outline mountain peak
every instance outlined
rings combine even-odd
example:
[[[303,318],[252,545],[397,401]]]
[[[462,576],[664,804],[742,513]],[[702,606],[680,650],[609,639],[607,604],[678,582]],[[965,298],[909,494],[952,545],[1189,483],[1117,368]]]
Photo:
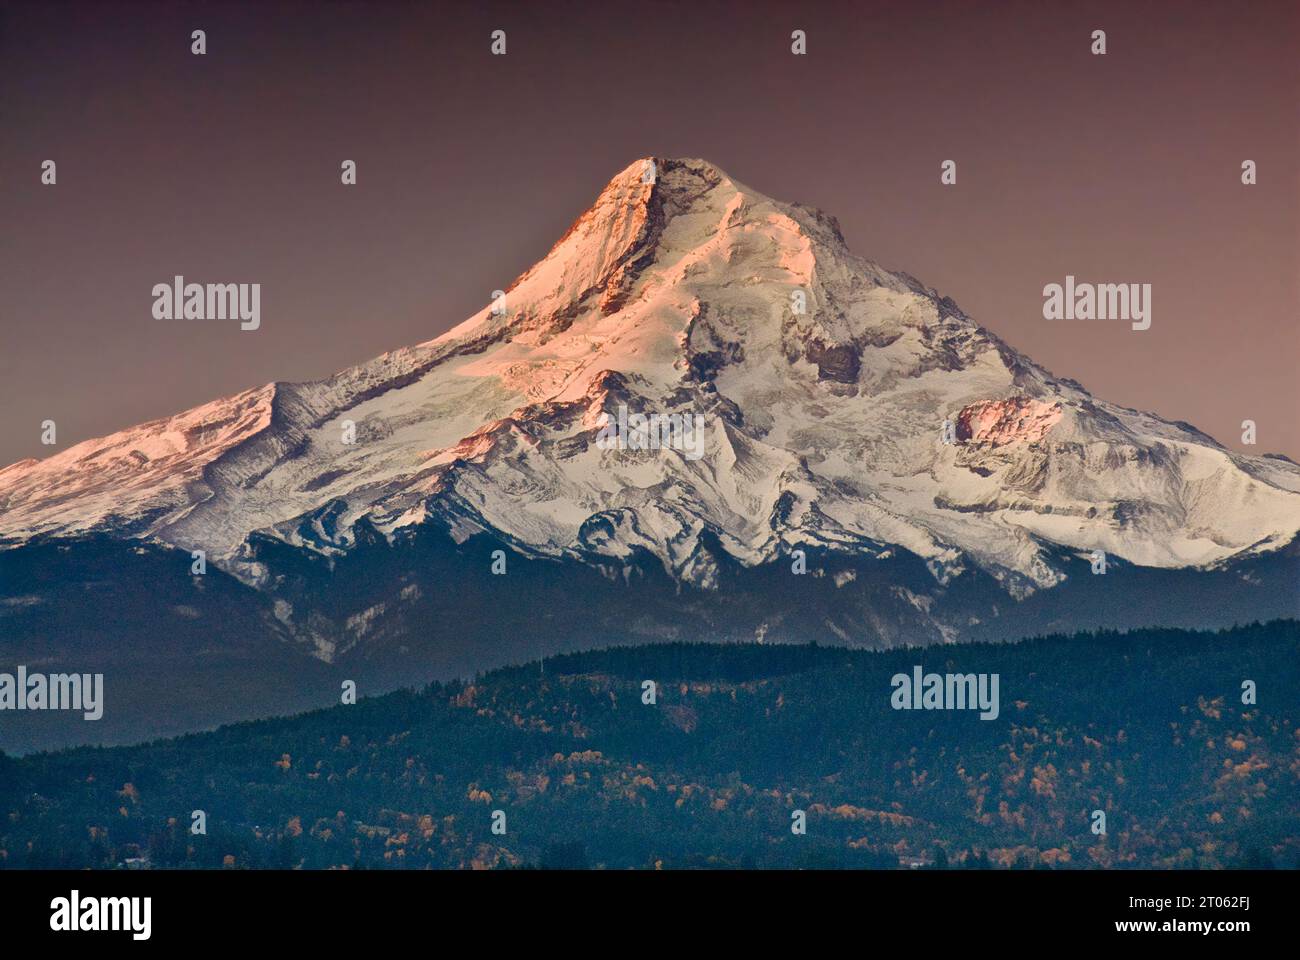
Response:
[[[1288,544],[1300,527],[1300,469],[1289,462],[1233,455],[1187,426],[1103,402],[1070,381],[1057,379],[967,318],[951,300],[850,252],[834,219],[811,208],[766,198],[704,160],[646,157],[618,172],[547,255],[474,316],[432,341],[390,353],[315,384],[276,384],[0,473],[0,540],[104,530],[200,550],[245,581],[264,587],[270,577],[249,538],[334,555],[375,534],[396,539],[434,524],[459,539],[485,532],[528,554],[615,565],[636,553],[656,557],[670,575],[706,586],[715,583],[722,554],[745,566],[763,564],[800,545],[873,557],[899,548],[923,560],[939,581],[973,564],[1021,595],[1062,581],[1061,551],[1099,550],[1148,567],[1205,566]],[[608,449],[596,441],[607,418],[630,414],[704,418],[700,449]],[[192,427],[211,423],[214,441],[194,441]]]
[[[612,190],[616,192],[641,185],[657,187],[659,193],[684,198],[699,194],[725,181],[732,182],[723,170],[709,161],[698,158],[667,158],[655,156],[646,156],[633,161],[615,175],[601,192],[602,196]]]

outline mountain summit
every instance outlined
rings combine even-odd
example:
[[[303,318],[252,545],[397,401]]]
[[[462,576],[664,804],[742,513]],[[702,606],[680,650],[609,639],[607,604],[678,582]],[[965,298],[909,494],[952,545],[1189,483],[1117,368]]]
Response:
[[[272,384],[0,471],[0,544],[8,547],[97,536],[205,552],[210,563],[274,601],[278,621],[331,658],[388,616],[411,578],[375,588],[363,609],[322,614],[283,564],[290,554],[330,565],[356,552],[433,534],[458,545],[483,536],[521,557],[585,566],[609,579],[657,564],[678,589],[716,593],[731,574],[778,564],[788,574],[793,550],[869,565],[906,555],[925,565],[930,581],[889,587],[925,628],[910,634],[878,620],[878,603],[851,626],[827,620],[832,635],[857,642],[958,638],[997,608],[1055,588],[1085,569],[1074,558],[1102,551],[1112,563],[1162,570],[1212,570],[1286,550],[1300,530],[1300,468],[1287,460],[1237,455],[1188,425],[1109,404],[1021,355],[920,282],[851,254],[834,219],[812,208],[768,199],[702,160],[646,158],[618,173],[551,251],[480,312],[434,340],[390,353],[315,383]],[[620,414],[703,416],[703,453],[602,447],[597,437]],[[942,615],[936,597],[976,572],[998,586],[1002,598]],[[855,565],[834,575],[837,590],[862,574]]]

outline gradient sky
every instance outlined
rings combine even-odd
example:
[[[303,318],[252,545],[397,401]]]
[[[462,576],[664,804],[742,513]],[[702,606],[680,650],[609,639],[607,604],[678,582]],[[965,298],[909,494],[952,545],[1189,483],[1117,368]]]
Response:
[[[268,381],[314,379],[399,346],[429,339],[464,319],[543,255],[615,172],[640,156],[700,156],[770,197],[813,203],[837,217],[854,252],[920,278],[1026,354],[1106,399],[1190,422],[1238,450],[1242,419],[1258,421],[1258,452],[1282,452],[1300,461],[1300,241],[1299,4],[1279,3],[896,3],[881,4],[643,3],[418,4],[0,4],[0,464],[52,452],[39,443],[41,420],[58,421],[60,448]],[[1082,280],[1153,284],[1153,328],[1134,333],[1124,321],[1050,322],[1042,319],[1042,287],[1072,274]],[[199,282],[261,282],[262,330],[247,334],[234,322],[153,320],[151,287],[178,274]],[[790,30],[808,31],[809,55],[790,55]],[[507,30],[508,56],[489,56],[489,34]],[[958,161],[957,186],[939,185],[941,160]],[[1109,54],[1090,56],[1090,32],[1107,30]],[[1259,185],[1240,185],[1241,160],[1258,162]],[[58,162],[58,186],[39,185],[42,160]],[[340,185],[339,163],[358,162],[358,186]],[[207,56],[189,54],[192,29],[207,30]]]

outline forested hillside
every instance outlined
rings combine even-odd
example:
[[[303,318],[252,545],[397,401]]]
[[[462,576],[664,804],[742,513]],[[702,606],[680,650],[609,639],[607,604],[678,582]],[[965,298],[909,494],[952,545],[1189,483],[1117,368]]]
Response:
[[[1162,630],[1046,637],[1016,643],[870,652],[812,646],[680,644],[613,649],[562,657],[284,719],[254,722],[153,744],[0,758],[0,867],[413,868],[580,866],[612,868],[993,866],[1066,868],[1296,866],[1300,842],[1300,622],[1282,621],[1213,633]],[[919,665],[927,672],[999,674],[1000,715],[983,721],[976,710],[895,710],[890,677]],[[194,810],[206,815],[206,835],[190,833]],[[793,811],[805,812],[806,834],[792,833]],[[1253,680],[1257,704],[1243,703],[1243,682]],[[1097,810],[1105,812],[1106,833],[1093,833]],[[644,703],[645,681],[654,681],[655,703]]]

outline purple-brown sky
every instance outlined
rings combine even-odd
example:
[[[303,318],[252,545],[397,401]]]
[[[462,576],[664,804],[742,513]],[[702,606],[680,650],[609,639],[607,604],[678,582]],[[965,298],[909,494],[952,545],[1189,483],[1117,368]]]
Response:
[[[1282,452],[1300,460],[1300,296],[1298,8],[1294,2],[1162,3],[662,3],[423,4],[0,4],[0,464],[52,452],[40,443],[41,420],[58,421],[59,448],[272,380],[314,379],[398,346],[428,339],[464,319],[545,253],[612,175],[639,156],[701,156],[773,198],[810,202],[837,216],[854,251],[922,279],[1020,350],[1109,400],[1191,422],[1238,450],[1242,419],[1258,421],[1258,452]],[[261,282],[262,329],[249,334],[230,321],[155,321],[150,288],[178,273],[198,282]],[[1136,333],[1124,321],[1044,321],[1041,288],[1070,274],[1087,281],[1152,283],[1153,327]],[[488,54],[492,29],[507,30],[507,56]],[[808,56],[790,55],[792,29],[808,32]],[[358,162],[358,186],[340,185],[342,160]],[[942,160],[958,162],[957,186],[940,186]],[[1090,55],[1090,33],[1107,30],[1108,55]],[[207,30],[207,55],[190,55],[190,32]],[[57,161],[57,186],[39,184],[43,160]],[[1258,163],[1258,185],[1240,184],[1244,159]]]

